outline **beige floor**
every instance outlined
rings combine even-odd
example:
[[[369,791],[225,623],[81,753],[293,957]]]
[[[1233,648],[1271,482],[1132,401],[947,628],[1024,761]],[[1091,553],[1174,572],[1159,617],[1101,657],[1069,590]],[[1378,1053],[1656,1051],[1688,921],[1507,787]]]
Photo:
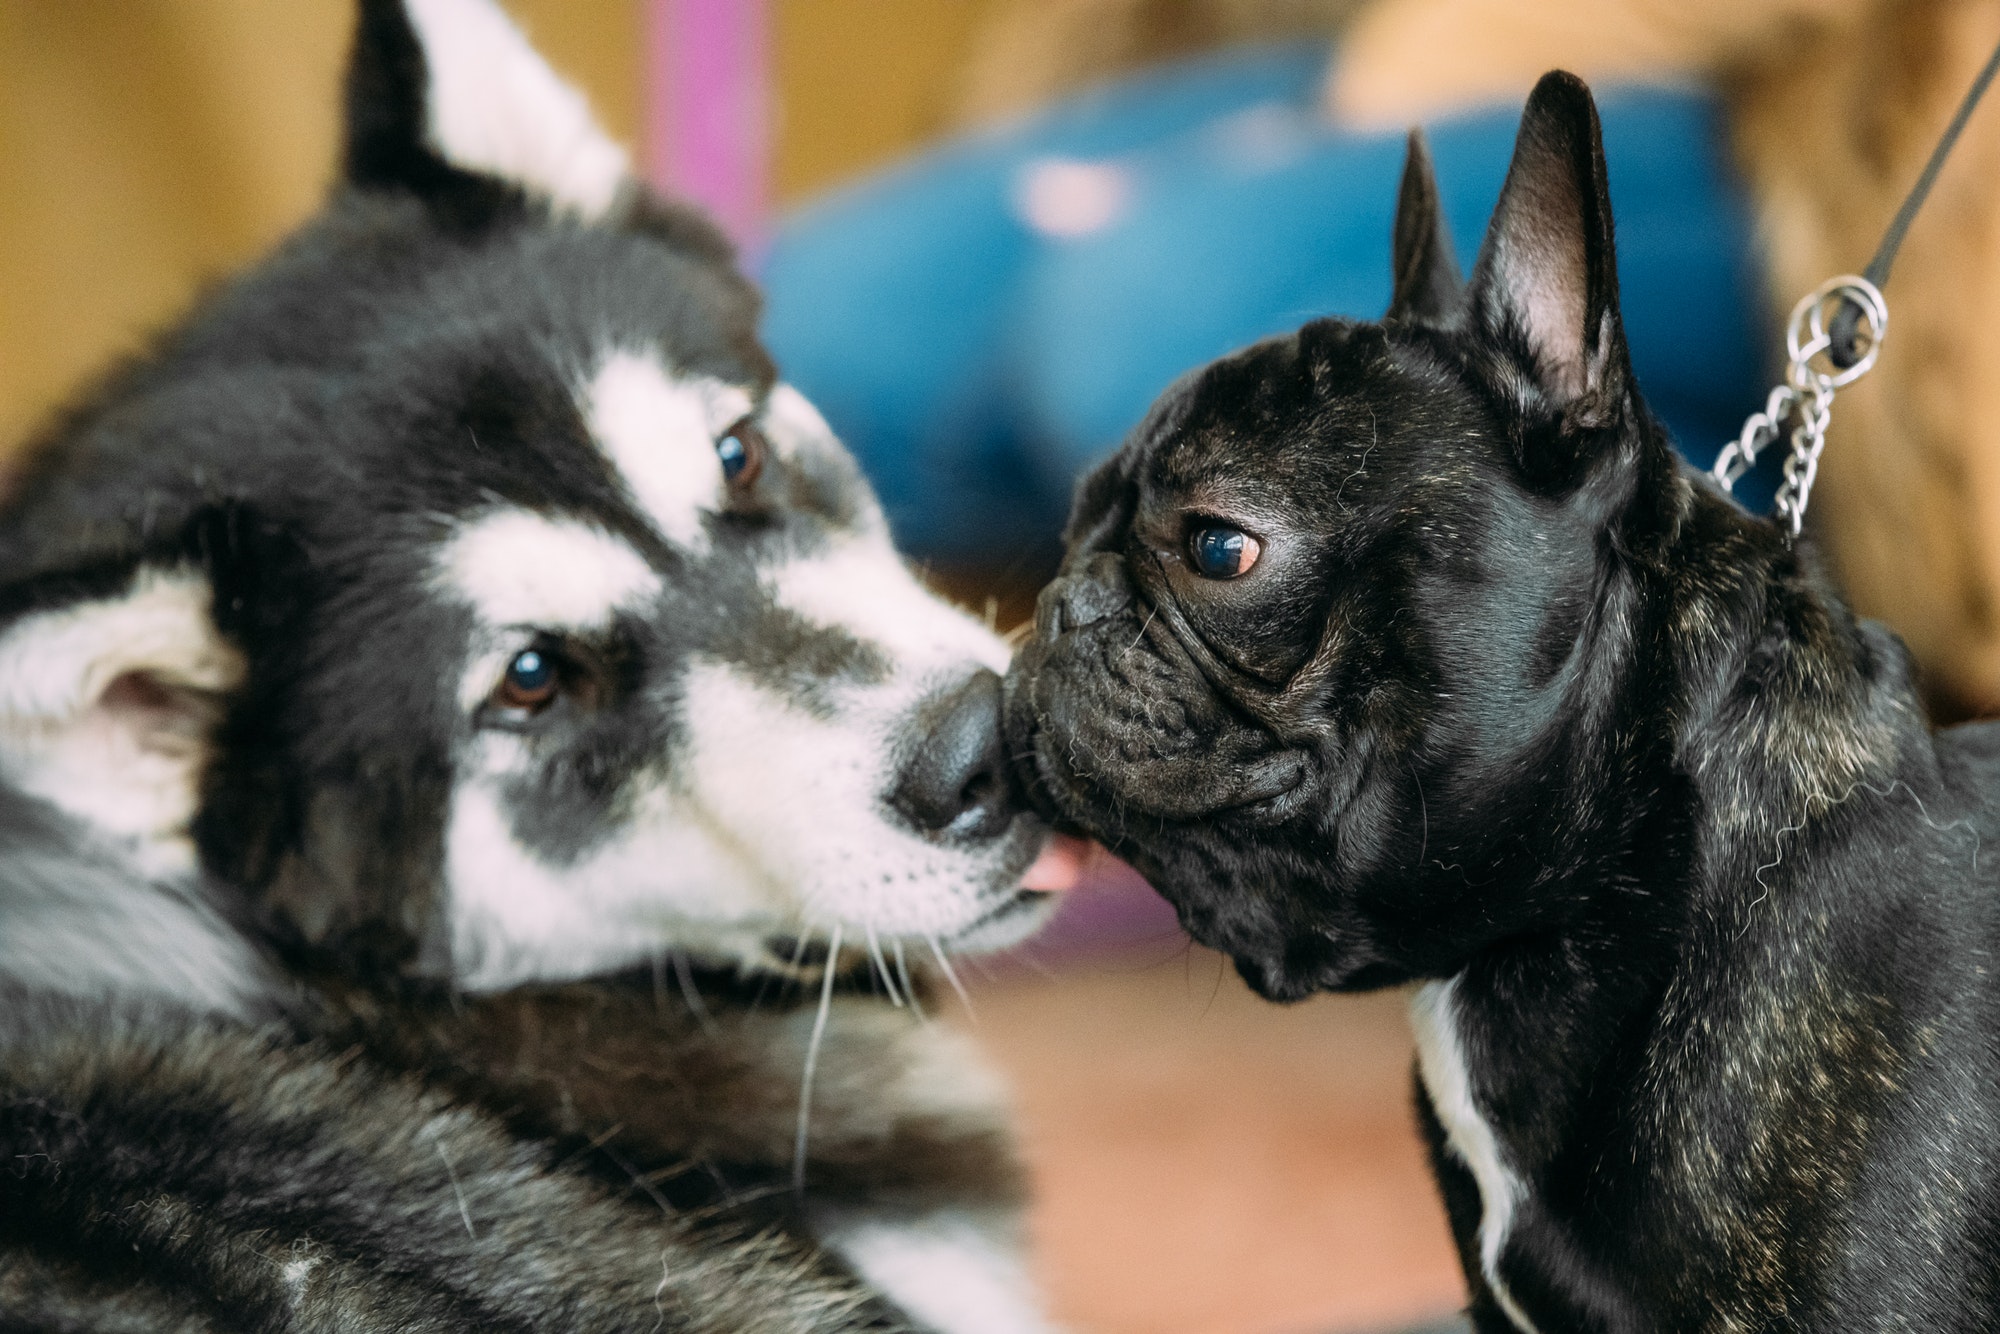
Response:
[[[1013,1079],[1038,1199],[1032,1221],[1037,1263],[1060,1320],[1081,1334],[1284,1334],[1376,1330],[1440,1315],[1463,1303],[1462,1282],[1414,1128],[1409,1103],[1410,1046],[1401,993],[1320,999],[1285,1009],[1256,1000],[1216,955],[1165,942],[1117,958],[1068,964],[1053,977],[1022,974],[975,984],[972,1030]]]

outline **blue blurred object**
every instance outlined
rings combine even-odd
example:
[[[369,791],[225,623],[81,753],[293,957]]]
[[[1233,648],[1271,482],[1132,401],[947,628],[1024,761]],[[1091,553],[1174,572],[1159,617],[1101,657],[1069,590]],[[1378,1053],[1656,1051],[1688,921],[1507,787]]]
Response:
[[[879,487],[900,541],[920,558],[989,568],[1039,564],[1053,547],[1075,475],[1109,451],[1181,371],[1322,314],[1376,318],[1389,298],[1389,241],[1404,136],[1344,133],[1324,125],[1314,104],[1327,53],[1317,45],[1232,51],[1089,93],[1014,127],[962,140],[804,210],[779,231],[761,269],[768,298],[765,335],[787,377],[820,406]],[[1768,375],[1749,211],[1728,172],[1716,104],[1694,93],[1616,87],[1600,92],[1628,336],[1643,391],[1692,459],[1705,465],[1761,401]],[[1506,170],[1519,113],[1513,108],[1467,114],[1428,126],[1446,212],[1468,269]]]

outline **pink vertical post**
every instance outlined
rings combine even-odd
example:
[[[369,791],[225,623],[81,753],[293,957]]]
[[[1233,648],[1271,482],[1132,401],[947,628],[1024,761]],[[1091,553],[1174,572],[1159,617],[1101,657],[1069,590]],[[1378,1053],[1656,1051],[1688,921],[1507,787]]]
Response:
[[[753,248],[761,237],[766,211],[770,81],[766,0],[647,0],[647,97],[646,170],[655,186],[705,207],[740,245]]]

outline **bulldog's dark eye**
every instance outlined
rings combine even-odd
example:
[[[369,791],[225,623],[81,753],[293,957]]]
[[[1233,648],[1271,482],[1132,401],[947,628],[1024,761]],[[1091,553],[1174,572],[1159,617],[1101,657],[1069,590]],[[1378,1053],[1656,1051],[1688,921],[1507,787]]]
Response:
[[[1239,529],[1223,526],[1208,526],[1197,529],[1190,537],[1190,554],[1193,567],[1204,578],[1216,580],[1234,579],[1248,572],[1255,564],[1261,552],[1261,544],[1253,537]]]
[[[767,443],[760,429],[747,416],[732,426],[716,441],[716,449],[725,479],[732,488],[743,489],[753,484],[761,472],[768,449]]]
[[[557,665],[548,654],[538,649],[531,648],[514,655],[493,695],[493,703],[502,709],[522,713],[536,713],[553,701],[559,688]]]

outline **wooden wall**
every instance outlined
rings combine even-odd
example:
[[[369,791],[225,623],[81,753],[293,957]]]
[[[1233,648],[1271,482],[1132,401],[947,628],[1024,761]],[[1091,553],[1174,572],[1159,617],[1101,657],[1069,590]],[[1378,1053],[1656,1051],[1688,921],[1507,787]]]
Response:
[[[330,178],[336,143],[335,102],[351,17],[350,0],[0,0],[0,451],[13,447],[39,417],[98,366],[183,310],[201,284],[254,257],[312,210]],[[774,116],[773,187],[781,205],[887,160],[931,134],[945,118],[950,82],[988,0],[773,0]],[[643,0],[504,0],[559,69],[589,92],[606,126],[629,143],[641,133]]]

